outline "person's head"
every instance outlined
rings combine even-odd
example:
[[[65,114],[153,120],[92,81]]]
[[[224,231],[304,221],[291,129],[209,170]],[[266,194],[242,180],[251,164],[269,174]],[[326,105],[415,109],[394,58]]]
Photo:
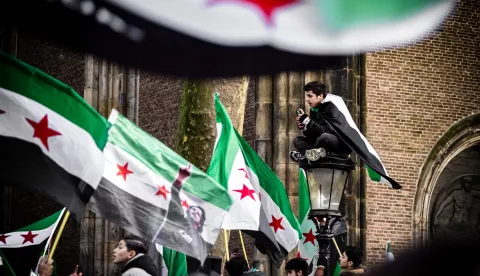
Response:
[[[252,268],[259,269],[257,270],[264,271],[264,266],[262,261],[256,260],[252,262]]]
[[[313,81],[308,83],[304,86],[305,95],[305,99],[309,105],[311,107],[315,107],[319,105],[327,95],[327,89],[325,85],[317,81]]]
[[[290,260],[286,263],[285,269],[287,273],[287,276],[307,276],[308,274],[308,264],[305,259],[299,258],[295,258]]]
[[[190,206],[188,212],[188,214],[193,226],[198,232],[202,232],[203,231],[203,227],[206,219],[205,213],[202,207],[198,206]]]
[[[468,192],[470,192],[472,188],[472,178],[471,176],[467,176],[462,179],[462,185],[464,189]]]
[[[148,243],[145,239],[139,237],[134,235],[126,235],[119,241],[117,246],[113,252],[113,262],[116,264],[124,264],[136,256],[141,253],[146,254],[149,248]]]
[[[340,257],[340,264],[341,268],[346,269],[353,269],[358,268],[362,264],[363,256],[363,250],[357,247],[351,246],[347,246],[344,253]]]
[[[249,269],[248,264],[244,258],[240,257],[234,257],[236,258],[232,258],[225,264],[225,268],[230,276],[242,276],[244,272],[248,271]]]

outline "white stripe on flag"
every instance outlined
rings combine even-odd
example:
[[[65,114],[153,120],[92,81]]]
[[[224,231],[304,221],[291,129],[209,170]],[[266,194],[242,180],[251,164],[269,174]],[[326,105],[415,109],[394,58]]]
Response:
[[[0,135],[17,138],[37,145],[43,152],[57,164],[71,174],[83,180],[95,189],[100,181],[104,166],[104,160],[102,152],[96,145],[91,135],[87,132],[52,110],[34,101],[19,94],[0,88],[0,109],[6,112],[0,115]],[[34,137],[34,130],[27,120],[28,119],[38,123],[47,115],[48,127],[62,134],[48,138],[48,143],[49,149],[46,148],[39,138]]]

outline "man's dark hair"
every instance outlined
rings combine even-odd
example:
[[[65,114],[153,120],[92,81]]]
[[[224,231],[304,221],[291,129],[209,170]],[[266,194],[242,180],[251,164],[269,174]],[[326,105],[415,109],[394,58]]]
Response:
[[[296,272],[297,273],[298,271],[302,271],[302,274],[306,276],[309,274],[308,271],[308,264],[305,259],[299,258],[295,258],[290,260],[286,263],[285,269],[287,272],[292,270]]]
[[[225,264],[225,268],[230,276],[242,276],[244,272],[248,271],[249,269],[248,264],[243,257],[234,257],[236,258],[232,258]]]
[[[362,264],[363,258],[363,250],[357,247],[353,246],[346,246],[345,251],[345,253],[348,259],[349,262],[350,260],[353,264],[353,268],[357,268]]]
[[[262,263],[262,261],[256,260],[254,262],[253,260],[251,267],[252,265],[252,268],[260,269],[260,267]]]
[[[323,97],[326,97],[327,93],[327,89],[326,85],[317,81],[313,81],[311,82],[310,82],[305,85],[303,90],[306,92],[309,91],[313,91],[311,92],[318,96],[320,95],[323,95]]]
[[[148,252],[149,248],[148,241],[140,237],[130,234],[125,236],[122,239],[125,243],[128,251],[132,251],[132,250],[136,252],[136,254],[142,253],[145,254]]]

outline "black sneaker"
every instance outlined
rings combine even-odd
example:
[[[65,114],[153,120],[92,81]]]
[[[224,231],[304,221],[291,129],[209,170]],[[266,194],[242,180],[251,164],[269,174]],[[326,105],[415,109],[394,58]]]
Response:
[[[292,160],[293,161],[297,162],[304,159],[305,157],[304,155],[297,151],[291,151],[290,153],[290,157]]]

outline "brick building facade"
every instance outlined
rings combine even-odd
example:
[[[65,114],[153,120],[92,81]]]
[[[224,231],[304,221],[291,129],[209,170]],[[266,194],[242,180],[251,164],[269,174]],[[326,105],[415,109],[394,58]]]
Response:
[[[420,172],[428,162],[428,156],[444,133],[456,122],[467,116],[480,112],[480,6],[478,1],[467,0],[459,2],[454,11],[432,36],[412,46],[366,54],[367,137],[381,157],[388,171],[404,188],[399,191],[393,191],[374,183],[367,183],[367,256],[370,263],[383,261],[385,242],[390,239],[394,250],[410,248],[415,237],[412,237],[414,216],[414,199],[424,179],[420,179]]]
[[[394,251],[409,248],[428,239],[428,212],[422,214],[423,199],[432,194],[435,182],[426,190],[426,170],[430,170],[430,162],[437,151],[442,152],[443,137],[452,130],[451,126],[467,117],[480,112],[480,62],[479,58],[480,32],[480,4],[474,0],[461,0],[455,10],[431,36],[411,46],[369,53],[364,56],[365,76],[363,86],[358,88],[366,100],[360,111],[366,114],[364,131],[368,139],[380,155],[388,171],[404,188],[399,191],[390,190],[378,183],[367,182],[366,199],[358,198],[366,207],[366,215],[349,215],[350,225],[362,225],[361,220],[366,220],[365,235],[359,235],[355,243],[364,244],[368,265],[383,261],[385,241],[390,240]],[[148,72],[140,72],[140,85],[138,125],[169,146],[173,147],[182,87],[182,79],[156,75]],[[83,94],[85,79],[85,54],[68,50],[52,43],[35,38],[19,30],[16,51],[17,57],[41,69],[73,87],[79,93]],[[8,213],[2,212],[2,232],[19,228],[61,208],[58,204],[38,195],[14,187],[10,193],[11,204]],[[67,275],[78,261],[80,233],[79,226],[69,222],[57,254],[63,258],[58,263],[58,273]],[[251,78],[248,92],[243,135],[249,144],[255,149],[256,129],[256,95],[259,87],[258,79]],[[293,205],[296,206],[295,177],[284,176],[295,172],[285,169],[283,177],[290,180],[287,187]],[[240,248],[238,233],[232,232],[230,248]],[[244,235],[250,261],[254,252],[252,240]]]

